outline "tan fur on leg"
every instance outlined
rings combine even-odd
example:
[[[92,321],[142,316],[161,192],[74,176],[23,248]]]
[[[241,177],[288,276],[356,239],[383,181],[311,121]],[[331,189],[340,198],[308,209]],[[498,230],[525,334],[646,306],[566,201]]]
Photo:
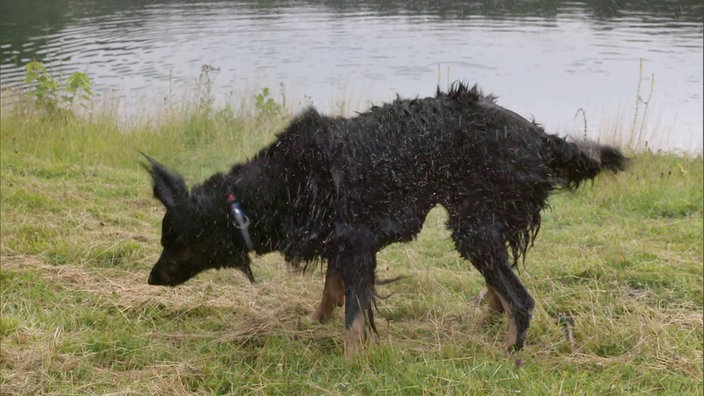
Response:
[[[495,295],[497,296],[500,301],[504,311],[507,315],[509,328],[506,340],[506,349],[513,347],[517,341],[517,326],[513,316],[509,302],[502,296],[494,290]]]
[[[494,314],[499,314],[505,312],[503,304],[499,295],[493,287],[487,285],[487,295],[486,293],[487,299],[488,309],[489,313]]]
[[[352,359],[356,353],[357,349],[361,346],[364,341],[365,337],[365,323],[363,315],[360,312],[354,319],[351,326],[347,329],[345,337],[345,357],[348,361]]]
[[[487,288],[485,296],[487,300],[487,313],[478,323],[483,326],[487,325],[491,323],[495,320],[498,315],[504,312],[504,308],[498,293],[497,293],[493,287],[487,285]]]
[[[314,322],[326,323],[331,318],[335,307],[344,305],[344,284],[342,276],[339,271],[332,270],[328,267],[326,274],[325,284],[321,301],[317,309],[309,315],[309,319]]]

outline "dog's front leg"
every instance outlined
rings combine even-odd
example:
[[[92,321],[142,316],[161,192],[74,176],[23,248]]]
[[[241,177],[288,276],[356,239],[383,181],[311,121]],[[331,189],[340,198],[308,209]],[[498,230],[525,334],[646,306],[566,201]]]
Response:
[[[336,255],[329,264],[333,271],[340,271],[344,285],[346,338],[345,339],[345,357],[350,360],[364,341],[367,326],[376,331],[373,319],[374,279],[375,275],[377,246],[376,237],[366,226],[351,226],[345,225],[337,227],[337,251]]]
[[[349,360],[355,355],[358,348],[364,343],[367,324],[373,328],[373,314],[372,310],[373,286],[370,282],[365,282],[361,273],[354,268],[351,268],[345,272],[345,284],[350,286],[345,286],[345,323],[346,327],[345,342],[345,357]]]
[[[343,305],[345,298],[345,292],[343,279],[341,271],[335,268],[331,265],[328,265],[326,273],[325,283],[321,301],[317,309],[309,315],[310,321],[324,323],[329,321],[335,308]]]

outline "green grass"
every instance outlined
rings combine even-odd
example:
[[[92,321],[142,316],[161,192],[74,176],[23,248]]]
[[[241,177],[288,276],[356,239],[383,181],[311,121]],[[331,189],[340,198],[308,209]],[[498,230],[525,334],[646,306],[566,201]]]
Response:
[[[441,209],[433,210],[416,242],[391,246],[379,254],[379,275],[382,279],[406,274],[407,278],[379,289],[390,298],[379,301],[378,333],[351,364],[344,360],[342,310],[329,325],[310,324],[306,317],[320,299],[323,282],[321,270],[297,274],[276,254],[256,258],[254,270],[259,282],[253,286],[235,271],[210,271],[173,290],[145,285],[149,270],[159,253],[161,205],[151,197],[150,178],[139,166],[140,150],[183,172],[191,184],[252,155],[286,123],[286,117],[242,115],[227,108],[210,111],[188,107],[125,126],[109,115],[51,118],[27,105],[1,111],[1,239],[0,392],[4,394],[434,394],[702,394],[703,333],[702,244],[703,158],[645,153],[634,154],[630,169],[619,176],[604,175],[574,193],[554,193],[538,239],[519,275],[538,302],[524,351],[511,355],[502,352],[506,321],[482,327],[481,276],[454,252]],[[559,320],[562,314],[573,318],[574,346],[570,342]]]

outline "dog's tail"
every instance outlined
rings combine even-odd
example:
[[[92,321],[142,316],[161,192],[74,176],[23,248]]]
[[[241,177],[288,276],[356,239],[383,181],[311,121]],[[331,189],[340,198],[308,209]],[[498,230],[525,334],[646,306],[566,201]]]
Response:
[[[555,178],[565,187],[575,189],[585,180],[593,179],[603,170],[608,169],[615,173],[625,170],[627,162],[626,158],[619,149],[589,141],[571,142],[557,136],[545,134],[545,148],[544,157],[548,166],[552,171]]]

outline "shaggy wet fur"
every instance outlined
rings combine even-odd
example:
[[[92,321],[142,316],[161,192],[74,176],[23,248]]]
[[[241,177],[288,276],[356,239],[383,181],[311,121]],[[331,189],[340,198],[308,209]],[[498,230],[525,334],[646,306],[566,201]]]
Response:
[[[423,99],[400,99],[347,119],[322,116],[312,108],[302,113],[269,145],[245,163],[236,164],[228,174],[216,174],[189,192],[182,178],[151,159],[148,168],[154,180],[154,194],[166,207],[162,233],[163,252],[150,275],[149,284],[176,286],[206,269],[232,267],[242,270],[253,280],[249,257],[242,230],[233,215],[230,192],[250,221],[249,232],[255,253],[282,252],[287,261],[297,264],[323,258],[328,264],[325,289],[321,305],[311,318],[326,321],[335,306],[345,304],[346,354],[350,357],[363,340],[366,326],[374,327],[373,317],[376,253],[390,243],[410,241],[418,234],[429,211],[439,203],[449,211],[448,225],[458,252],[485,277],[491,311],[505,312],[509,320],[508,348],[522,348],[535,302],[510,267],[524,258],[540,227],[541,213],[550,192],[559,187],[574,189],[606,168],[616,172],[624,168],[625,159],[617,149],[586,142],[576,143],[545,133],[541,127],[496,104],[493,97],[482,95],[477,88],[457,83],[448,91]]]

